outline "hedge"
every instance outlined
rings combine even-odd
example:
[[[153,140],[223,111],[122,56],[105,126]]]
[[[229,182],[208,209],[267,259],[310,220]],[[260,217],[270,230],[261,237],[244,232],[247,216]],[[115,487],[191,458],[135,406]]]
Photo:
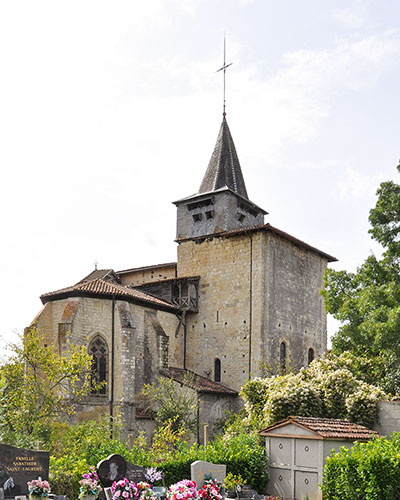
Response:
[[[342,447],[340,451],[328,457],[324,472],[322,488],[325,500],[398,500],[400,496],[400,434],[394,432],[390,438],[382,437],[374,439],[366,443],[356,443],[350,450]]]

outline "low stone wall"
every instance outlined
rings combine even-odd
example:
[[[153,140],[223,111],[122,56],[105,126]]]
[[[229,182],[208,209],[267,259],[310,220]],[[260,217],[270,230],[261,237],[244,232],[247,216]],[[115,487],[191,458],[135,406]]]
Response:
[[[390,401],[386,402],[379,402],[379,423],[373,427],[379,434],[385,436],[389,436],[393,432],[400,432],[400,401]]]

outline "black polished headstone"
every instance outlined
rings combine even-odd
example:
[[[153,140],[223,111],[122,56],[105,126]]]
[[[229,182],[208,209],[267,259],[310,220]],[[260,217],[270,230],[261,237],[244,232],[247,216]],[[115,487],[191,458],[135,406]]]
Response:
[[[44,480],[48,480],[49,468],[49,452],[41,451],[37,451],[19,448],[4,444],[0,444],[0,486],[4,491],[5,498],[13,498],[18,495],[28,495],[27,482],[40,477]]]
[[[105,459],[99,462],[96,467],[98,476],[104,488],[111,487],[114,481],[118,481],[126,477],[127,467],[127,463],[124,458],[120,455],[116,454],[112,454]]]
[[[132,464],[129,462],[127,462],[127,467],[126,476],[129,481],[132,481],[136,483],[144,481],[148,482],[145,476],[146,470],[144,467]]]

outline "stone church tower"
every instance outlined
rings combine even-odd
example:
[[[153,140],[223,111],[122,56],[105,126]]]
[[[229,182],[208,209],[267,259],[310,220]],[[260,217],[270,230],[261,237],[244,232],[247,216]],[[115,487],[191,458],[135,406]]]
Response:
[[[68,338],[72,343],[86,345],[93,358],[93,376],[107,384],[100,392],[89,394],[78,409],[78,419],[92,418],[101,413],[116,414],[116,406],[125,417],[128,432],[143,428],[151,430],[151,419],[142,412],[137,397],[143,385],[162,375],[182,384],[185,374],[192,373],[192,389],[197,392],[200,408],[200,423],[214,424],[222,415],[224,410],[238,408],[238,392],[246,380],[257,375],[263,366],[298,369],[326,351],[326,317],[320,292],[327,263],[336,260],[331,256],[264,222],[265,211],[249,199],[235,146],[224,113],[215,148],[198,192],[175,202],[177,209],[177,262],[117,271],[111,269],[95,270],[76,284],[41,296],[44,306],[36,320],[47,344],[52,344],[61,352],[68,352]]]

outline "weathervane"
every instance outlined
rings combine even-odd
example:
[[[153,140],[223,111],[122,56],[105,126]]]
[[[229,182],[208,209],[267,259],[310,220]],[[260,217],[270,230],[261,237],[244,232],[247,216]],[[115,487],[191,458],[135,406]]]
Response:
[[[226,70],[229,66],[233,64],[233,63],[226,64],[226,40],[224,35],[224,59],[223,66],[216,72],[219,72],[223,70],[224,74],[223,81],[223,116],[227,115],[226,114],[225,110],[226,106]]]

